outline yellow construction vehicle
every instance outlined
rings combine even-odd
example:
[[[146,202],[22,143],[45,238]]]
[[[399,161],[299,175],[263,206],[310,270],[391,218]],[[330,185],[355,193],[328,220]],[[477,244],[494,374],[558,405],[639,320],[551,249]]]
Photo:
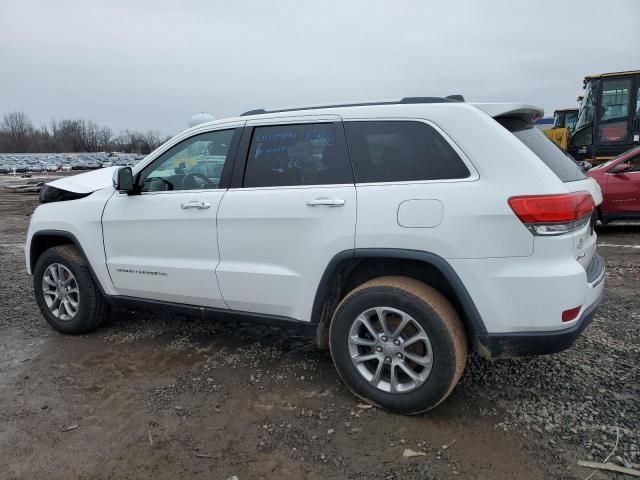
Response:
[[[577,122],[573,133],[570,138],[568,151],[577,159],[586,160],[593,164],[598,164],[611,158],[640,144],[640,70],[633,71],[606,73],[587,76],[584,80],[584,97],[581,103]]]
[[[573,132],[578,116],[578,108],[569,108],[567,109],[559,109],[554,111],[554,120],[553,127],[544,131],[546,136],[564,150],[567,150],[568,146],[569,138]]]

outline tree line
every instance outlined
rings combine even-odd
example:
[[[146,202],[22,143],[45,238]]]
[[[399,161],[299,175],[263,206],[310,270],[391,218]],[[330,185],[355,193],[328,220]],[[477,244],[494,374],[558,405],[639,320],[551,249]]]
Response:
[[[0,123],[0,153],[55,153],[115,151],[127,153],[148,154],[164,142],[168,138],[162,138],[159,132],[151,130],[144,132],[125,130],[116,135],[108,126],[101,126],[91,120],[73,119],[52,120],[49,125],[43,125],[39,128],[33,126],[32,122],[24,112],[15,111],[4,114]]]

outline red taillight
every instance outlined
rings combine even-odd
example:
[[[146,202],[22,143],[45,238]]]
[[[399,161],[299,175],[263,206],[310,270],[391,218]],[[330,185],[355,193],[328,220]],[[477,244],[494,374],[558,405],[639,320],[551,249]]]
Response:
[[[562,322],[568,322],[574,320],[577,316],[580,311],[581,307],[582,306],[580,306],[567,310],[565,310],[562,314]]]
[[[568,194],[550,195],[536,195],[511,197],[508,201],[511,208],[522,222],[529,225],[534,224],[547,224],[573,222],[592,212],[595,207],[593,200],[589,192],[583,191]]]

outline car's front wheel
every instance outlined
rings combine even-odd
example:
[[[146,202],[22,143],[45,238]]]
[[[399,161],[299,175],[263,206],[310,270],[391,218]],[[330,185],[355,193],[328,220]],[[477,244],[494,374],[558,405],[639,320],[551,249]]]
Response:
[[[358,396],[371,403],[398,413],[413,414],[424,412],[436,406],[448,396],[462,375],[466,361],[467,343],[464,327],[456,311],[443,295],[425,283],[407,277],[390,276],[373,279],[354,289],[339,304],[330,327],[330,346],[335,365],[343,381]]]
[[[43,315],[51,326],[62,333],[73,334],[85,333],[98,327],[104,320],[108,314],[109,308],[93,279],[87,266],[76,248],[70,245],[63,245],[47,249],[37,260],[33,274],[33,282],[36,301]]]

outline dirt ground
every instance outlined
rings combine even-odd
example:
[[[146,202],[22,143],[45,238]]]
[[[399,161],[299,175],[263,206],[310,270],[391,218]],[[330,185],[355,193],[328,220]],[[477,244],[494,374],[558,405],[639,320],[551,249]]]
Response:
[[[593,324],[571,349],[558,355],[492,362],[471,355],[462,381],[447,401],[429,414],[412,417],[394,415],[362,404],[340,383],[329,354],[285,330],[172,316],[163,312],[115,310],[109,323],[90,335],[66,336],[54,332],[41,317],[33,298],[31,280],[24,268],[23,244],[30,214],[37,202],[37,196],[0,190],[0,478],[38,479],[101,478],[214,479],[308,478],[313,479],[363,478],[372,479],[584,479],[592,472],[577,466],[577,460],[603,461],[619,439],[611,461],[638,469],[640,450],[640,225],[615,225],[598,228],[600,249],[608,268],[605,299]],[[425,453],[415,458],[402,459],[405,448]],[[613,474],[597,472],[592,478],[616,478]]]

